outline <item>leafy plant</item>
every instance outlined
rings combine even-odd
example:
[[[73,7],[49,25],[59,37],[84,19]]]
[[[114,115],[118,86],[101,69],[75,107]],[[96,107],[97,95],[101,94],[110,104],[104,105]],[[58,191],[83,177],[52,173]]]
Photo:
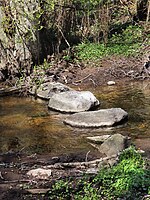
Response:
[[[145,169],[144,170],[145,163],[140,154],[136,152],[134,148],[130,146],[130,148],[126,150],[120,155],[118,164],[112,168],[105,170],[100,171],[94,181],[99,182],[99,186],[101,191],[106,198],[111,199],[119,197],[127,199],[141,199],[142,194],[147,194],[150,186],[150,171]]]
[[[143,35],[144,31],[143,27],[137,26],[133,26],[129,25],[122,33],[123,34],[113,34],[111,38],[110,39],[110,43],[115,43],[128,44],[139,43],[143,41]]]
[[[51,199],[60,199],[65,200],[69,199],[78,200],[96,200],[105,199],[109,200],[113,199],[132,200],[141,200],[144,195],[149,194],[150,188],[150,170],[145,168],[145,162],[140,154],[136,151],[134,147],[130,147],[122,152],[119,157],[119,161],[117,165],[112,167],[112,168],[100,170],[97,176],[93,177],[83,176],[82,180],[61,180],[57,182],[53,185],[52,189],[49,194]]]
[[[144,31],[142,27],[138,26],[133,26],[129,25],[122,33],[123,34],[115,34],[110,38],[109,39],[107,45],[105,45],[102,43],[93,43],[87,42],[79,44],[76,48],[78,53],[78,56],[83,60],[90,60],[94,61],[110,55],[116,55],[133,56],[137,54],[140,49],[142,43],[144,38],[143,35],[144,35]],[[148,39],[148,34],[147,37]]]

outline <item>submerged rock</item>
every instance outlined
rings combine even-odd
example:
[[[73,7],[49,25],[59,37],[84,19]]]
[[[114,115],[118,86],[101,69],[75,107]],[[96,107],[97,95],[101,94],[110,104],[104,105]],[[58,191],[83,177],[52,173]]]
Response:
[[[71,113],[78,112],[88,111],[90,109],[95,107],[99,105],[99,101],[96,98],[91,92],[87,91],[67,91],[69,92],[64,92],[57,94],[53,95],[50,99],[49,102],[48,107],[55,110],[63,112],[67,112]]]
[[[30,92],[31,94],[35,95],[40,98],[49,100],[53,95],[59,93],[72,90],[71,88],[61,83],[57,82],[46,82],[48,83],[41,84],[41,85],[36,91],[36,89],[34,86]]]
[[[128,113],[123,110],[124,109],[118,108],[112,108],[110,109],[102,109],[97,111],[93,111],[78,113],[72,115],[68,117],[64,120],[64,124],[65,123],[71,126],[76,127],[93,128],[105,127],[109,127],[114,126],[120,124],[126,120],[128,116]]]

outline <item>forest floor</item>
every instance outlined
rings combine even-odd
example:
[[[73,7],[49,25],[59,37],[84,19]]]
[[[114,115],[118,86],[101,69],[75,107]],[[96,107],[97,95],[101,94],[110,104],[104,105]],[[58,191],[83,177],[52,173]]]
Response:
[[[54,70],[53,71],[52,76],[55,78],[53,79],[55,82],[55,79],[65,84],[68,84],[72,86],[78,86],[86,89],[90,87],[96,87],[102,85],[107,85],[107,82],[110,81],[119,82],[123,84],[124,83],[130,81],[142,81],[150,78],[150,69],[147,70],[144,66],[145,62],[149,60],[145,57],[147,56],[131,57],[129,58],[121,56],[110,56],[94,62],[86,62],[77,64],[75,63],[67,63],[67,65],[64,61],[60,62],[59,60],[59,64],[55,64],[54,67],[50,68],[50,71]],[[48,69],[46,73],[50,74]]]
[[[46,189],[50,188],[54,180],[58,180],[64,177],[69,176],[76,177],[80,176],[79,171],[73,171],[69,169],[62,170],[58,174],[56,169],[55,172],[56,176],[55,176],[50,180],[30,180],[26,175],[27,171],[36,166],[37,168],[49,164],[55,164],[54,159],[46,156],[46,155],[42,158],[37,157],[37,155],[33,155],[27,156],[16,153],[12,153],[8,152],[0,156],[0,200],[20,200],[41,199],[39,200],[49,199],[49,194],[48,196],[47,190],[34,190],[30,191],[27,189],[40,189]],[[102,85],[107,85],[107,81],[114,81],[117,83],[119,82],[123,84],[129,81],[139,81],[150,78],[150,72],[143,68],[145,60],[142,58],[128,58],[114,56],[98,61],[100,62],[90,63],[90,62],[83,65],[79,65],[69,64],[66,69],[66,64],[59,63],[54,69],[51,68],[50,70],[54,70],[52,74],[59,81],[69,85],[83,88],[87,90],[90,87],[96,87]],[[71,155],[67,157],[63,156],[59,157],[59,162],[66,162],[85,161],[85,155]],[[98,158],[93,156],[88,159],[92,160]],[[51,73],[47,70],[47,74]],[[2,85],[4,86],[4,82]]]

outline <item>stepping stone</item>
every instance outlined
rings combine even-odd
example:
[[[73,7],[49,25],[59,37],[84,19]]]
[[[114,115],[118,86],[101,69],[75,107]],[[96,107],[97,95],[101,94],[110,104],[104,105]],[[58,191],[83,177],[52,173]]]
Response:
[[[129,114],[122,109],[120,108],[112,108],[110,109],[102,109],[97,111],[93,111],[85,112],[78,113],[71,115],[64,120],[64,124],[65,123],[73,127],[88,128],[95,128],[106,127],[110,127],[121,124],[122,123],[127,119],[128,115]]]

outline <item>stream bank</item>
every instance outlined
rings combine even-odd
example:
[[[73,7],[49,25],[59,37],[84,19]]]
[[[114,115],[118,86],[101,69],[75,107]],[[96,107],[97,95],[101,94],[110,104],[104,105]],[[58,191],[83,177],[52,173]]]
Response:
[[[72,128],[64,125],[61,121],[63,114],[48,110],[46,102],[30,97],[20,97],[16,96],[10,97],[9,96],[0,98],[1,118],[0,117],[1,137],[1,157],[0,155],[2,176],[1,179],[1,191],[2,189],[1,198],[4,199],[14,199],[19,200],[24,198],[24,190],[21,192],[17,185],[23,185],[28,187],[28,184],[22,182],[27,171],[33,168],[40,167],[58,162],[66,162],[85,161],[88,152],[88,161],[93,160],[103,156],[93,147],[89,144],[85,138],[88,136],[108,134],[114,134],[117,132],[123,135],[131,137],[133,142],[137,148],[143,149],[146,153],[146,157],[150,157],[150,150],[149,126],[150,120],[149,116],[150,106],[150,89],[149,80],[140,81],[136,82],[134,78],[128,77],[115,77],[113,73],[111,76],[102,76],[106,72],[113,72],[113,70],[108,68],[85,68],[76,78],[72,84],[67,84],[77,90],[85,90],[87,87],[101,102],[101,108],[109,108],[118,106],[126,110],[129,114],[129,119],[128,123],[121,127],[110,129],[84,129]],[[63,173],[59,174],[57,178],[61,178],[67,176],[80,176],[77,171],[72,172],[66,169]],[[44,183],[42,181],[38,183],[30,183],[38,188]],[[111,80],[115,81],[115,85],[108,86],[106,82]],[[27,199],[36,199],[37,195],[30,197],[27,194]]]

